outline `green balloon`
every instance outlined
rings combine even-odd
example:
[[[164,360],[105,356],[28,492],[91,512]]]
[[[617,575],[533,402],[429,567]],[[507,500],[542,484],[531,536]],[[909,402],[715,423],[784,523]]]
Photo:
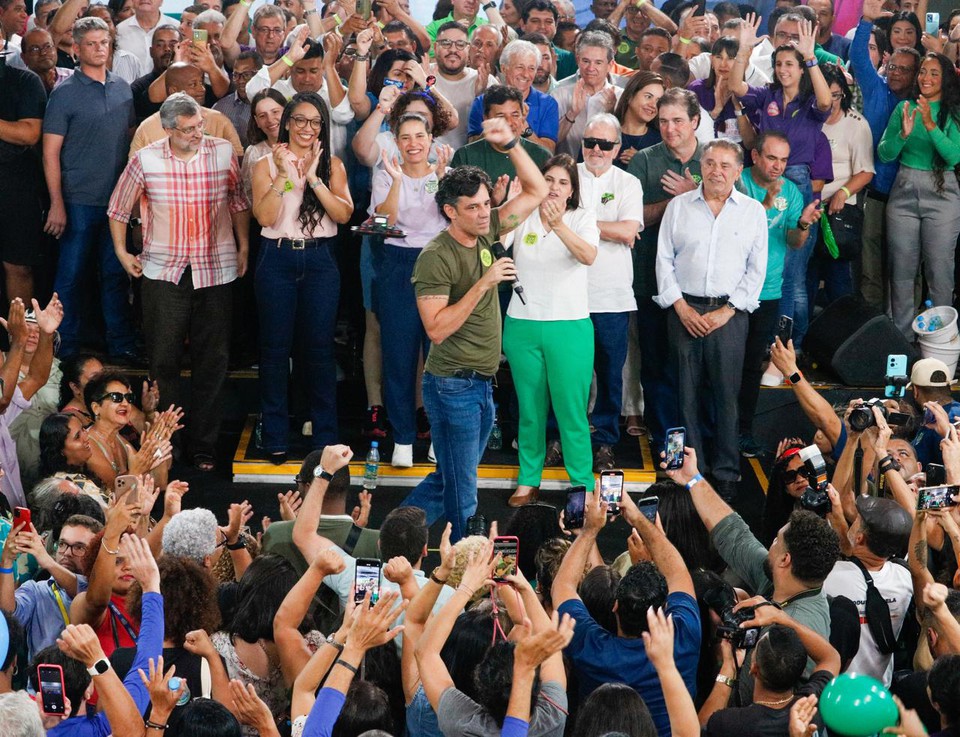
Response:
[[[847,673],[834,678],[825,688],[819,700],[818,706],[824,722],[830,731],[851,737],[868,737],[882,732],[885,727],[894,726],[898,720],[898,709],[889,690],[879,681],[872,677],[854,673]]]

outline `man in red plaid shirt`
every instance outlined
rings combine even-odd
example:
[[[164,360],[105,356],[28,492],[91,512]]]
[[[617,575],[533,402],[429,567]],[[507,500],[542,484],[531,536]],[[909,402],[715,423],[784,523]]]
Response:
[[[143,325],[152,377],[159,382],[162,403],[181,405],[178,391],[180,366],[185,338],[199,350],[191,350],[191,399],[187,430],[193,462],[201,471],[213,469],[213,453],[221,418],[223,388],[227,372],[232,300],[230,283],[247,271],[249,206],[241,181],[240,170],[231,145],[223,139],[205,136],[200,106],[185,93],[172,94],[160,109],[161,123],[169,137],[140,149],[131,157],[114,190],[107,210],[117,257],[131,278],[142,278]],[[136,256],[127,251],[126,240],[131,211],[139,201],[143,222],[143,252]]]

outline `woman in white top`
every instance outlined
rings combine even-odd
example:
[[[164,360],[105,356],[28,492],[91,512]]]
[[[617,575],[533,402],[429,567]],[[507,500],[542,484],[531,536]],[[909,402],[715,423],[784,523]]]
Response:
[[[248,200],[252,201],[253,193],[252,179],[255,165],[261,159],[270,155],[278,142],[281,118],[287,102],[281,93],[272,89],[266,89],[256,94],[251,102],[251,119],[248,128],[248,139],[250,143],[246,149],[241,167],[241,176]]]
[[[592,453],[587,411],[594,359],[594,335],[589,313],[587,269],[596,259],[600,235],[595,217],[580,206],[577,166],[571,157],[565,154],[552,157],[542,167],[550,194],[514,233],[513,258],[523,282],[526,305],[514,293],[508,308],[503,331],[503,349],[511,367],[519,405],[519,473],[517,490],[507,503],[517,507],[535,500],[538,492],[546,449],[546,426],[548,411],[552,405],[559,427],[566,469],[572,484],[593,487]]]
[[[448,225],[435,200],[439,180],[446,172],[446,163],[452,156],[452,150],[441,143],[436,164],[428,161],[433,141],[430,121],[421,113],[407,112],[394,122],[393,131],[400,156],[392,159],[383,159],[381,168],[375,170],[372,183],[371,206],[376,214],[387,216],[390,225],[399,227],[406,237],[386,237],[375,266],[377,275],[373,306],[381,327],[382,365],[387,414],[394,433],[395,444],[391,462],[395,467],[410,467],[412,463],[413,443],[417,435],[417,370],[421,352],[425,360],[430,345],[418,312],[415,293],[411,279],[415,262],[423,247]]]
[[[316,449],[336,442],[339,437],[336,408],[336,365],[334,355],[334,333],[339,295],[340,275],[332,248],[338,225],[348,222],[354,210],[343,162],[330,154],[330,115],[325,101],[316,93],[299,93],[287,104],[280,122],[279,141],[272,154],[256,163],[253,179],[253,213],[262,226],[261,248],[254,276],[260,327],[260,382],[263,449],[276,465],[285,462],[289,432],[288,401],[289,361],[295,338],[304,358],[310,418],[313,427],[312,442]]]
[[[819,197],[830,215],[839,215],[852,231],[858,233],[862,228],[862,215],[857,206],[857,195],[869,185],[875,173],[873,140],[867,121],[851,108],[853,97],[843,70],[832,64],[824,64],[822,70],[831,92],[832,104],[830,114],[822,129],[830,145],[834,179],[825,185]],[[807,285],[809,304],[814,307],[822,280],[828,305],[839,298],[853,293],[851,258],[854,254],[842,252],[837,260],[828,252],[824,240],[824,234],[821,228],[807,272]],[[837,223],[831,223],[835,232]]]

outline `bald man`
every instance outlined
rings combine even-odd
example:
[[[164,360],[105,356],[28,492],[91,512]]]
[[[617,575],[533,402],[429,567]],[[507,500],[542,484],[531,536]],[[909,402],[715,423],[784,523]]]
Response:
[[[175,62],[168,67],[165,74],[166,93],[168,97],[177,92],[184,92],[201,104],[201,112],[204,122],[206,135],[225,139],[230,142],[238,158],[242,158],[244,150],[236,130],[228,118],[220,112],[203,106],[206,92],[203,82],[203,73],[200,68],[183,62]],[[132,141],[129,154],[131,157],[142,148],[149,144],[160,140],[168,136],[161,123],[159,112],[148,117],[139,125]]]
[[[35,28],[27,33],[23,39],[21,49],[21,57],[28,69],[39,76],[48,94],[65,79],[73,74],[73,70],[56,67],[57,55],[56,46],[50,33],[42,28]]]

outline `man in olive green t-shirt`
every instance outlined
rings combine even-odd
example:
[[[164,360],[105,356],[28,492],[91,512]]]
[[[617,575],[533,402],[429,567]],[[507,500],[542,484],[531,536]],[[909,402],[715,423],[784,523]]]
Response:
[[[441,178],[435,200],[450,225],[422,249],[412,275],[421,320],[432,343],[423,374],[423,400],[430,422],[437,467],[406,498],[402,504],[425,509],[428,525],[443,516],[453,525],[451,539],[455,542],[465,535],[466,521],[477,507],[477,469],[493,423],[492,379],[499,365],[501,342],[501,321],[497,298],[497,284],[517,278],[511,258],[496,258],[491,245],[515,228],[537,208],[548,192],[546,181],[507,123],[499,117],[484,121],[483,135],[490,144],[508,152],[522,186],[522,192],[498,209],[491,208],[492,185],[486,172],[476,167],[457,167]]]

